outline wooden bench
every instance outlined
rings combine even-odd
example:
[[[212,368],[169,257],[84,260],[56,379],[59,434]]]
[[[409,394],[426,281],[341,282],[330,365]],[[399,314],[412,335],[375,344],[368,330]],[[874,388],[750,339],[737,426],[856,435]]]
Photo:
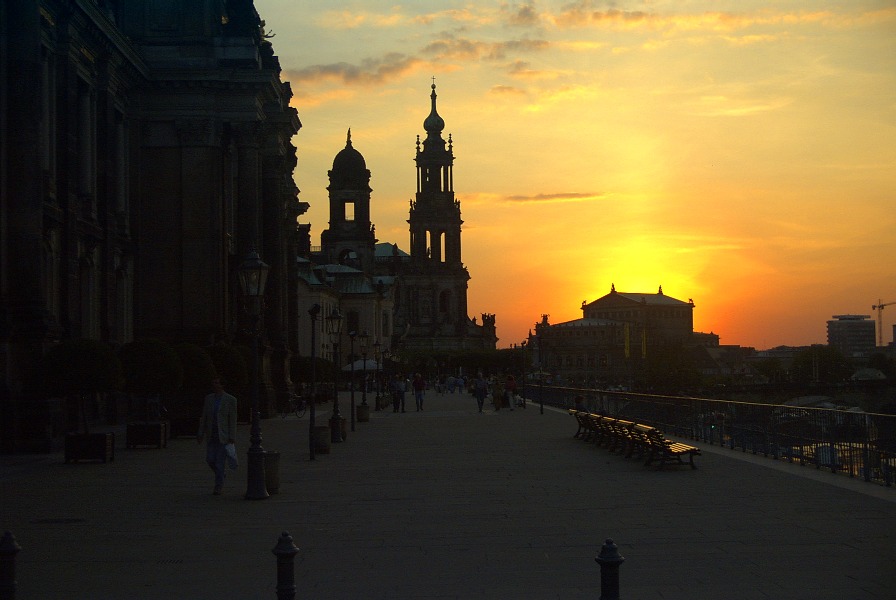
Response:
[[[696,447],[666,439],[659,430],[654,429],[646,434],[649,445],[649,453],[648,458],[645,464],[648,466],[657,461],[661,469],[666,463],[684,464],[689,464],[693,470],[697,468],[693,461],[693,456],[702,454],[700,449]],[[687,463],[684,460],[684,456],[688,458]]]
[[[612,417],[604,416],[598,416],[595,425],[595,444],[598,446],[605,446],[609,448],[613,443],[616,433],[614,426],[616,419]]]
[[[630,432],[635,423],[631,421],[620,419],[611,419],[608,424],[612,434],[612,438],[609,443],[608,448],[611,452],[621,451],[626,452],[631,442],[631,437]]]
[[[627,458],[634,456],[641,458],[649,453],[651,444],[650,438],[650,434],[656,430],[654,427],[637,423],[629,430],[630,441],[626,457]]]
[[[573,409],[569,409],[568,412],[575,417],[578,423],[578,429],[573,437],[576,438],[586,439],[591,425],[590,413],[582,411],[577,411]]]
[[[666,464],[689,464],[692,469],[697,469],[692,457],[701,454],[700,448],[666,439],[661,431],[652,426],[630,421],[572,409],[567,410],[577,419],[578,429],[573,437],[592,442],[599,446],[604,446],[612,452],[622,451],[626,458],[634,457],[641,458],[647,455],[646,466],[657,463],[661,469]]]

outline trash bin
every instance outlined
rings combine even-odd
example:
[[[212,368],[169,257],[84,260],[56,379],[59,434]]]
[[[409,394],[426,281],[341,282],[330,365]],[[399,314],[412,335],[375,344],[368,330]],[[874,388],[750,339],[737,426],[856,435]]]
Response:
[[[280,452],[276,451],[264,451],[265,482],[268,494],[278,494],[280,485]]]
[[[370,418],[370,410],[369,405],[361,404],[356,407],[356,417],[358,422],[369,422]]]

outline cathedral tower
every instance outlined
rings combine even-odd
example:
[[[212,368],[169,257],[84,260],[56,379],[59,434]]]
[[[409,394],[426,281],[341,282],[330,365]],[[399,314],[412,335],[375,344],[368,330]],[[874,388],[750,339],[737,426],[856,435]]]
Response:
[[[415,199],[411,201],[408,223],[410,231],[410,272],[403,276],[399,315],[396,321],[397,329],[406,329],[411,337],[466,337],[470,323],[467,313],[467,285],[470,277],[461,260],[461,216],[460,203],[455,198],[453,186],[453,144],[450,134],[447,142],[441,137],[445,125],[436,108],[436,87],[433,83],[431,95],[431,112],[423,122],[427,137],[421,142],[418,135],[416,158],[417,183]]]
[[[329,193],[329,228],[321,233],[322,252],[327,263],[350,266],[366,272],[372,272],[376,239],[373,227],[370,220],[370,198],[372,190],[369,185],[371,174],[361,153],[352,146],[350,128],[347,134],[346,146],[334,158],[332,169],[328,173],[330,184],[327,189]]]

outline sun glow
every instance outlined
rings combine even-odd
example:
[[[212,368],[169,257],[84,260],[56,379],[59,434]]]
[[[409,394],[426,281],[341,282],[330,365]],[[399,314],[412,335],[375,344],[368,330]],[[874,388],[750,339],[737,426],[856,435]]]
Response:
[[[896,256],[896,213],[892,210],[896,185],[896,10],[871,0],[817,6],[809,0],[772,7],[740,2],[618,2],[611,8],[583,9],[593,3],[465,3],[463,7],[365,2],[294,3],[289,0],[255,0],[256,8],[278,34],[273,42],[304,126],[294,140],[299,159],[294,178],[311,208],[300,220],[312,223],[312,244],[327,225],[327,172],[349,126],[372,174],[372,216],[379,239],[407,246],[407,203],[415,191],[414,143],[429,109],[430,76],[438,83],[439,111],[455,141],[455,191],[463,211],[463,259],[470,272],[468,314],[495,313],[501,346],[519,342],[544,312],[555,322],[579,318],[581,302],[600,298],[615,284],[616,290],[655,293],[661,284],[666,295],[695,302],[695,329],[718,333],[724,343],[764,347],[825,342],[825,322],[833,313],[866,313],[878,297],[896,297],[892,266],[884,257]],[[884,316],[885,343],[896,316],[896,310]]]

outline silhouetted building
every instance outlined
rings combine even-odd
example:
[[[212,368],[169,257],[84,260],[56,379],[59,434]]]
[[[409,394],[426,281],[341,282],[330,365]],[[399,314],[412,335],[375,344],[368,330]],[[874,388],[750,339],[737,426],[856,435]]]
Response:
[[[271,268],[265,297],[265,379],[281,393],[287,391],[290,317],[289,279],[299,241],[295,221],[308,207],[299,201],[292,173],[297,159],[290,139],[301,128],[289,85],[280,80],[280,66],[251,0],[154,1],[18,0],[0,5],[0,197],[0,360],[6,392],[0,400],[4,450],[24,445],[23,437],[61,434],[24,381],[28,371],[48,347],[65,338],[94,338],[118,345],[146,337],[206,344],[238,335],[245,325],[234,273],[252,245]],[[22,429],[23,420],[36,413],[48,422]]]
[[[362,154],[354,148],[349,130],[345,147],[336,156],[329,174],[329,227],[321,233],[321,250],[310,253],[311,265],[308,272],[316,273],[315,280],[341,281],[335,274],[350,269],[356,273],[355,283],[340,294],[339,306],[351,300],[355,305],[348,317],[360,331],[366,331],[380,341],[383,350],[400,350],[407,353],[430,353],[474,349],[494,349],[497,342],[494,314],[482,314],[482,325],[467,316],[467,286],[470,276],[461,259],[461,224],[460,202],[455,199],[453,185],[453,142],[442,138],[444,122],[437,112],[435,84],[431,93],[431,111],[423,123],[428,137],[421,143],[417,138],[417,191],[409,212],[410,253],[402,251],[396,243],[377,241],[370,214],[371,173]],[[308,283],[308,290],[314,289],[313,283]]]
[[[553,325],[548,322],[548,315],[542,315],[542,321],[535,326],[535,335],[529,338],[529,347],[534,349],[536,365],[551,375],[571,384],[640,386],[646,383],[647,360],[659,351],[693,346],[706,341],[706,333],[698,341],[693,338],[693,301],[686,302],[664,295],[661,286],[656,294],[617,292],[613,284],[610,293],[590,303],[582,303],[583,318]]]
[[[875,323],[869,315],[833,315],[832,320],[827,321],[827,337],[828,345],[838,349],[846,358],[859,358],[866,357],[874,352],[876,345],[875,336],[876,332]]]

